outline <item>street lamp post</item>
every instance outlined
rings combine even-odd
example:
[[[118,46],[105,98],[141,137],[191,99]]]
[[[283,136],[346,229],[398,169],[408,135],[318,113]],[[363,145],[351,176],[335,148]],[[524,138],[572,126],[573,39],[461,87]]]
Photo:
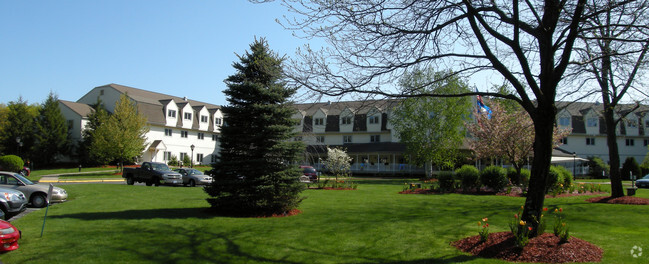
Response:
[[[193,144],[190,146],[191,150],[191,155],[190,162],[191,160],[190,167],[193,168],[193,152],[195,147]]]
[[[576,152],[573,152],[573,178],[576,177]]]
[[[22,143],[21,138],[19,135],[17,138],[16,136],[17,150],[18,156],[21,156],[21,151]]]

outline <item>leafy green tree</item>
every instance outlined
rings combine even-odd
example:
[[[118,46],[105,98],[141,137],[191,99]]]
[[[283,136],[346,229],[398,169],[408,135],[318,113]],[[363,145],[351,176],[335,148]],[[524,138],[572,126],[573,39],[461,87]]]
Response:
[[[36,162],[47,165],[53,163],[59,155],[68,153],[70,143],[67,125],[65,119],[60,110],[57,96],[53,93],[51,91],[48,97],[39,110],[39,115],[36,119],[34,136],[36,141],[35,146],[34,158]]]
[[[588,175],[594,178],[606,178],[606,175],[611,175],[609,174],[610,170],[610,166],[604,162],[601,158],[594,156],[590,156],[587,163],[589,170]]]
[[[337,181],[339,176],[345,177],[349,175],[351,164],[352,158],[348,155],[344,149],[338,148],[331,148],[327,147],[327,157],[324,161],[324,165],[333,173],[334,173]]]
[[[621,176],[622,179],[626,180],[630,180],[631,175],[636,176],[636,180],[637,179],[642,177],[641,173],[641,169],[635,158],[631,157],[627,157],[620,170]]]
[[[101,153],[92,153],[90,150],[92,143],[94,140],[94,134],[97,129],[108,120],[109,114],[104,105],[102,101],[99,98],[96,103],[92,105],[93,111],[87,116],[88,122],[82,132],[82,139],[77,150],[77,155],[81,163],[90,165],[105,164],[109,162],[106,158],[96,156]]]
[[[459,149],[465,136],[463,125],[464,121],[469,117],[472,105],[469,97],[450,97],[446,98],[432,97],[414,97],[403,100],[396,108],[390,121],[400,139],[405,145],[413,163],[419,166],[426,166],[426,174],[428,178],[432,177],[432,165],[435,164],[442,168],[453,168],[459,153]],[[455,76],[441,79],[450,72],[435,72],[431,70],[413,72],[406,75],[401,79],[400,84],[403,90],[411,90],[416,87],[426,86],[417,90],[426,93],[434,93],[443,94],[464,93],[470,91],[466,82]]]
[[[225,80],[228,87],[224,92],[230,105],[222,108],[225,116],[225,124],[222,128],[220,140],[221,145],[219,161],[213,165],[214,182],[204,190],[211,196],[207,200],[215,211],[221,214],[229,214],[249,216],[260,215],[285,214],[296,208],[302,200],[300,193],[305,187],[297,180],[302,172],[295,166],[304,150],[303,143],[290,140],[294,137],[293,127],[296,121],[291,117],[295,110],[288,99],[295,93],[294,89],[286,88],[283,80],[282,59],[272,52],[263,38],[250,44],[250,51],[243,56],[238,56],[240,61],[233,64],[236,72]]]
[[[0,141],[1,139],[5,129],[9,129],[7,120],[8,110],[7,106],[4,104],[0,103]],[[0,155],[5,152],[5,148],[4,144],[0,144]]]
[[[146,118],[138,113],[136,104],[130,100],[126,94],[122,94],[116,103],[114,112],[105,123],[99,125],[93,134],[93,139],[90,149],[91,155],[100,160],[123,163],[132,161],[143,152],[146,146],[146,138],[145,136],[149,129],[146,123]]]
[[[5,128],[0,136],[0,145],[4,146],[5,154],[14,154],[20,156],[26,161],[31,155],[31,151],[34,144],[34,121],[38,112],[38,105],[29,105],[21,97],[17,101],[11,101],[7,107],[6,114]]]

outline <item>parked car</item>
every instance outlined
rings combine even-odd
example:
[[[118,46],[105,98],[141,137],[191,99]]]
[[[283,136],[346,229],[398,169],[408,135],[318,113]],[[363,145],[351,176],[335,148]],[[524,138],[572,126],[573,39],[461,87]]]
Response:
[[[6,172],[0,172],[0,188],[6,188],[16,190],[22,192],[31,205],[39,208],[47,206],[47,194],[49,189],[49,185],[41,184],[36,184],[18,173]],[[58,187],[54,187],[51,196],[50,202],[54,203],[67,201],[68,193],[63,189]]]
[[[635,185],[639,188],[649,188],[649,173],[642,178],[637,180],[636,181]]]
[[[0,219],[4,220],[9,219],[12,217],[25,210],[27,205],[28,201],[23,193],[19,191],[11,189],[5,188],[0,188],[0,211],[4,214]]]
[[[21,231],[10,223],[4,220],[0,220],[0,241],[1,245],[0,248],[0,252],[5,252],[15,250],[19,248],[18,240],[21,238]]]
[[[203,174],[204,173],[200,171],[192,168],[180,168],[172,170],[179,173],[182,175],[182,181],[184,186],[188,185],[192,187],[199,185],[207,185],[211,184],[213,180],[211,176]]]
[[[316,169],[311,166],[299,166],[299,168],[303,170],[303,175],[308,177],[311,182],[317,182],[318,180],[318,175]]]
[[[133,168],[124,168],[122,174],[126,181],[128,185],[132,185],[136,182],[144,182],[148,186],[152,185],[157,186],[161,184],[182,184],[182,176],[178,173],[171,170],[166,164],[157,162],[144,162],[141,167]]]

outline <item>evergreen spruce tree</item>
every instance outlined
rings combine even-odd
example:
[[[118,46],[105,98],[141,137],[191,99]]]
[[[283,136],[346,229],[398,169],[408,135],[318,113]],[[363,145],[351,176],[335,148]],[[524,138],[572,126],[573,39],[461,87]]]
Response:
[[[61,154],[68,154],[69,146],[68,128],[65,119],[60,110],[57,96],[51,92],[39,111],[39,115],[36,119],[35,126],[36,133],[34,135],[36,140],[35,147],[35,155],[36,161],[42,164],[50,164],[56,161],[56,157]]]
[[[88,122],[87,124],[82,132],[82,139],[77,150],[77,155],[81,163],[88,165],[94,165],[105,164],[109,162],[104,159],[92,156],[90,149],[94,138],[94,134],[97,128],[108,120],[109,114],[104,105],[102,101],[98,98],[96,103],[92,105],[93,111],[87,115]]]
[[[304,187],[298,180],[301,173],[295,164],[304,150],[304,145],[300,142],[292,141],[295,121],[292,116],[295,110],[291,107],[290,97],[295,93],[294,89],[286,88],[282,80],[282,59],[269,50],[267,43],[263,38],[254,42],[244,56],[239,56],[240,62],[233,63],[236,73],[225,80],[228,87],[225,92],[229,105],[223,108],[225,121],[221,131],[219,161],[213,165],[214,182],[204,190],[212,197],[207,199],[216,212],[222,214],[246,216],[263,216],[275,214],[285,214],[296,208],[302,200],[300,194]]]

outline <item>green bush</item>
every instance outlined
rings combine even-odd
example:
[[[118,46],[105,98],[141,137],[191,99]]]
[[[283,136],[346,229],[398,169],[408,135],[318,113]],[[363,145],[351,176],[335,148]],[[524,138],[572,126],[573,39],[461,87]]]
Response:
[[[527,187],[529,184],[529,180],[531,176],[531,171],[523,168],[522,170],[521,168],[521,174],[520,176],[521,184],[523,187]]]
[[[555,166],[556,168],[562,176],[562,184],[564,185],[564,189],[567,188],[573,184],[573,175],[571,171],[566,168],[562,166]]]
[[[465,191],[476,188],[480,186],[479,182],[479,178],[480,172],[475,166],[471,165],[464,165],[455,171],[456,177],[460,180],[461,188]]]
[[[506,171],[507,177],[510,183],[514,185],[519,185],[521,184],[521,180],[519,175],[518,174],[517,170],[513,167],[509,167]]]
[[[171,166],[178,166],[179,164],[178,165],[178,160],[176,156],[174,155],[173,154],[170,158],[169,162],[168,160],[168,165]]]
[[[554,165],[550,167],[546,189],[546,193],[550,192],[550,191],[558,193],[562,192],[570,187],[573,181],[573,177],[571,172],[565,168],[561,166],[554,166]]]
[[[20,171],[23,168],[24,164],[23,160],[18,156],[14,155],[6,155],[0,157],[0,169],[5,171],[16,172]]]
[[[483,185],[488,187],[492,189],[497,192],[503,189],[508,183],[508,181],[505,169],[501,167],[492,165],[487,167],[483,169],[480,175],[480,181]]]
[[[455,184],[454,173],[451,171],[441,171],[438,176],[438,179],[440,191],[445,192],[451,192],[455,190]]]
[[[635,158],[631,157],[627,157],[621,168],[620,172],[621,174],[621,178],[624,180],[630,180],[630,174],[632,174],[636,176],[636,178],[641,178],[641,172],[640,167]]]
[[[588,157],[589,162],[588,160],[587,164],[589,168],[589,176],[593,178],[606,178],[609,173],[609,165],[608,165],[601,159],[602,158],[590,156],[592,157]]]

